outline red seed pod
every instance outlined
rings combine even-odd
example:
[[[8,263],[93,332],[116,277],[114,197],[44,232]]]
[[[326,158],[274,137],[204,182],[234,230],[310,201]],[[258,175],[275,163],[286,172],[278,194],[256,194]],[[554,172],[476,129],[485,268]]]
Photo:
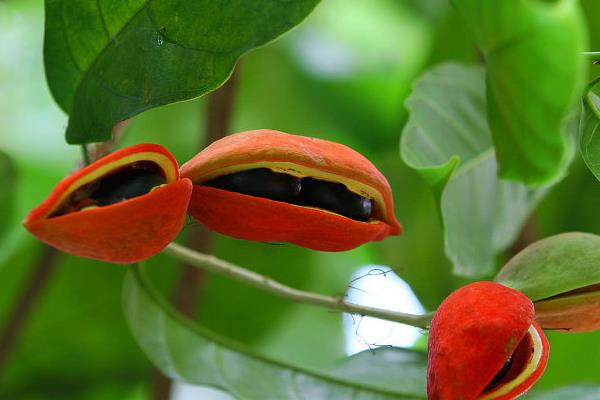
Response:
[[[23,223],[26,228],[41,241],[70,254],[121,264],[138,262],[155,254],[161,250],[175,238],[183,225],[193,185],[189,179],[180,179],[176,160],[164,147],[152,144],[140,144],[123,149],[106,156],[67,177],[57,184],[49,196],[27,215]]]
[[[476,282],[457,290],[442,302],[431,323],[428,344],[429,357],[427,390],[429,400],[514,399],[529,389],[539,378],[543,372],[547,363],[549,347],[542,329],[533,321],[534,309],[532,302],[522,293],[493,282]]]
[[[269,130],[258,130],[234,134],[213,143],[181,167],[181,176],[189,178],[195,183],[189,211],[197,220],[212,229],[223,234],[246,240],[288,242],[316,250],[331,251],[349,250],[367,242],[381,240],[390,235],[400,235],[401,227],[394,215],[392,192],[386,179],[369,160],[355,151],[343,145],[319,139],[300,136]]]

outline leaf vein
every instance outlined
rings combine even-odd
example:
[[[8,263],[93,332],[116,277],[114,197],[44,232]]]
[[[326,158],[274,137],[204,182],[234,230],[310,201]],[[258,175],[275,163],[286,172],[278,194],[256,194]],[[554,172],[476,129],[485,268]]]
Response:
[[[105,33],[107,38],[110,39],[110,35],[105,19],[100,0],[96,0],[96,3],[100,20],[101,21],[101,25]]]
[[[68,53],[75,67],[82,76],[83,73],[83,68],[80,66],[75,57],[72,46],[69,39],[69,36],[66,29],[66,21],[64,17],[64,1],[59,1],[60,13],[59,11],[62,28],[63,35],[67,49],[67,53]]]
[[[460,137],[465,144],[471,149],[473,153],[479,153],[478,144],[471,138],[468,127],[463,124],[456,118],[444,111],[442,107],[432,99],[428,97],[420,95],[416,95],[418,96],[413,96],[413,99],[420,99],[426,104],[435,112],[437,113],[450,124],[453,125],[459,135],[456,136]]]

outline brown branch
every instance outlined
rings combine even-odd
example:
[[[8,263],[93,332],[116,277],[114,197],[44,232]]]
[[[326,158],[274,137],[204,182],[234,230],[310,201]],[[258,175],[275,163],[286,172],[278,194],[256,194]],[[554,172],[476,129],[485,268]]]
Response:
[[[228,134],[230,127],[231,117],[234,105],[238,65],[237,69],[226,83],[208,97],[205,128],[203,140],[199,147],[204,147]],[[193,317],[196,312],[198,296],[202,289],[204,278],[204,271],[184,262],[182,270],[173,292],[173,305],[186,316]],[[213,238],[212,232],[202,225],[194,227],[187,239],[189,247],[201,252],[208,253],[212,252]],[[152,400],[168,400],[171,389],[171,381],[158,371],[154,371]]]
[[[43,246],[19,295],[17,301],[0,333],[0,376],[2,375],[2,371],[6,366],[8,360],[18,341],[19,336],[25,326],[37,303],[41,297],[56,267],[56,262],[60,253],[55,249],[44,244]]]

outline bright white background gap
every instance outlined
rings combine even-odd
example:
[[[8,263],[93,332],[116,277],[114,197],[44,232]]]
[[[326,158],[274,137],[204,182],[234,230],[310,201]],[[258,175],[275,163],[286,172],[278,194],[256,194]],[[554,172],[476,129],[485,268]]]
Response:
[[[408,284],[394,273],[388,266],[369,265],[359,268],[353,275],[353,281],[347,291],[347,301],[353,303],[413,314],[421,314],[425,312],[424,308]],[[347,355],[352,355],[362,351],[381,346],[412,347],[421,335],[418,329],[408,325],[396,323],[371,317],[363,317],[344,314],[343,321]]]

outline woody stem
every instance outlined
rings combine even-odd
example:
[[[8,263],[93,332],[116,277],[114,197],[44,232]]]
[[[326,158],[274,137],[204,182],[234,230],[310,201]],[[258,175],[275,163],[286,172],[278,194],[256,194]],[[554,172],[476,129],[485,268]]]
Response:
[[[417,315],[393,311],[351,303],[346,301],[343,297],[336,297],[300,290],[287,286],[268,277],[254,272],[207,254],[200,253],[172,242],[163,252],[179,260],[199,268],[222,275],[236,281],[247,284],[275,295],[297,302],[315,305],[338,311],[384,319],[426,329],[433,315],[431,314]]]
[[[203,148],[223,137],[229,132],[234,106],[238,74],[240,69],[239,65],[226,83],[208,96],[206,106],[206,121],[203,129],[202,142],[199,147]],[[182,262],[183,268],[173,291],[174,295],[173,304],[178,311],[187,316],[194,316],[198,307],[198,297],[203,287],[204,271]],[[213,237],[212,232],[203,226],[199,226],[192,230],[187,238],[187,244],[192,248],[205,252],[210,252],[212,248]],[[156,370],[153,380],[152,400],[162,400],[168,398],[171,391],[171,380]]]

